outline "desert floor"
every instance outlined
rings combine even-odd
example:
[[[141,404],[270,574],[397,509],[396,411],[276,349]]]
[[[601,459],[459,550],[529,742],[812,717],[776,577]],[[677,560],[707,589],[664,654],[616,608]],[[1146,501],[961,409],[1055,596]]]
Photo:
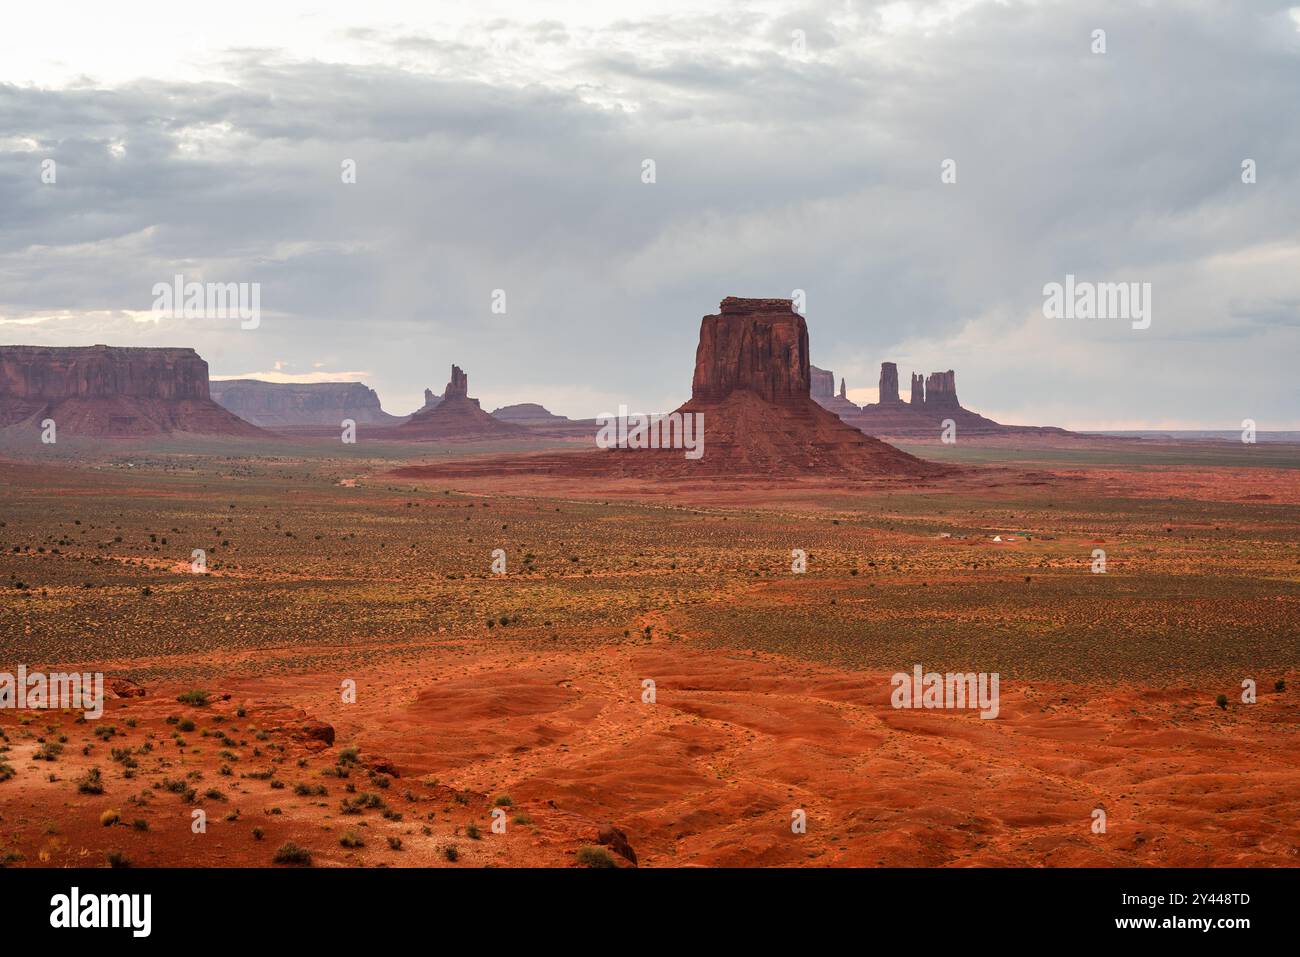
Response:
[[[1062,448],[908,449],[963,466],[953,477],[910,487],[888,483],[586,483],[524,476],[438,481],[437,466],[475,454],[473,449],[338,451],[297,442],[267,447],[177,442],[159,451],[121,444],[12,454],[0,464],[0,670],[102,670],[121,692],[98,721],[61,711],[0,710],[0,860],[12,866],[270,865],[286,841],[307,849],[315,866],[572,866],[581,861],[650,865],[1300,865],[1300,449],[1085,442]],[[893,709],[890,676],[913,668],[999,673],[1002,706],[995,721],[968,711]],[[807,573],[792,574],[793,549],[807,553]],[[1242,702],[1242,680],[1256,682],[1257,702]],[[1093,574],[1094,550],[1106,551],[1106,573]],[[506,575],[492,573],[495,549],[505,552]],[[203,549],[207,571],[192,572],[193,550]],[[206,691],[206,704],[177,701],[190,691]],[[802,810],[807,833],[792,832],[792,813]]]

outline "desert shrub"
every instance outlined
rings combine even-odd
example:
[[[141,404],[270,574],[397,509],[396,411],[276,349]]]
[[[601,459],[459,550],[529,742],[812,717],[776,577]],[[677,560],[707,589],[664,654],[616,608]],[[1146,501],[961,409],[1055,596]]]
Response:
[[[101,773],[99,768],[95,767],[89,770],[78,781],[78,793],[94,795],[102,794],[104,790],[103,786]]]
[[[189,690],[177,696],[177,701],[181,703],[196,707],[206,706],[209,702],[209,692],[201,690]]]
[[[592,868],[612,868],[617,866],[609,851],[602,847],[594,846],[583,846],[577,853],[577,861],[580,865]]]
[[[278,848],[273,858],[273,862],[279,864],[304,865],[310,865],[312,861],[310,852],[291,841],[287,841]]]

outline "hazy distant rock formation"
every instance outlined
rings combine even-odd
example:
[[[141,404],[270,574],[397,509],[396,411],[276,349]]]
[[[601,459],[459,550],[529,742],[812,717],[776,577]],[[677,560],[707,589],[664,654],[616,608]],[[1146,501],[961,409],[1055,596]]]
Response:
[[[435,408],[442,402],[442,396],[433,393],[431,389],[426,388],[424,391],[424,404],[419,411]]]
[[[296,383],[275,383],[252,379],[238,379],[213,382],[210,387],[212,398],[225,408],[252,424],[273,429],[302,427],[315,428],[323,427],[338,428],[343,420],[350,419],[360,425],[396,425],[404,419],[383,412],[376,391],[356,382]]]
[[[956,424],[956,437],[1022,434],[1030,433],[1064,435],[1074,434],[1060,428],[1003,425],[962,407],[957,399],[954,370],[935,372],[927,376],[913,373],[911,377],[911,401],[907,403],[900,401],[897,394],[897,368],[895,363],[883,362],[881,368],[881,390],[879,402],[863,406],[855,412],[843,415],[844,421],[872,436],[939,438],[945,420],[950,419]]]
[[[530,428],[542,428],[572,425],[574,420],[552,413],[539,404],[533,403],[521,403],[496,409],[490,414],[498,420]]]
[[[57,435],[128,437],[178,432],[215,435],[258,436],[265,433],[218,405],[210,396],[207,363],[191,348],[148,348],[96,346],[77,347],[0,346],[0,428],[27,422],[37,425],[46,418],[55,420]]]
[[[516,438],[530,435],[529,431],[521,426],[495,418],[482,410],[478,400],[468,396],[468,376],[457,366],[453,364],[450,378],[441,400],[433,407],[426,407],[413,414],[407,422],[385,432],[386,436],[405,439],[428,440],[454,439],[461,440]],[[430,394],[426,389],[426,402]]]
[[[834,376],[833,372],[810,365],[810,393],[812,398],[819,403],[823,400],[830,399],[834,396]]]
[[[847,399],[845,379],[841,377],[838,395],[834,390],[834,372],[822,370],[809,366],[813,373],[810,392],[811,398],[822,407],[842,416],[858,412],[859,407]]]

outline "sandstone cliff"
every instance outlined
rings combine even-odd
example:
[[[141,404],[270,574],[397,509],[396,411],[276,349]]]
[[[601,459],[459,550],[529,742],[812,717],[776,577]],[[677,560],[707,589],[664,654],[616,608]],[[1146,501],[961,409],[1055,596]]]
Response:
[[[60,435],[126,437],[175,432],[255,436],[265,433],[216,404],[210,397],[207,363],[192,349],[93,346],[77,347],[0,346],[0,428],[52,418]]]

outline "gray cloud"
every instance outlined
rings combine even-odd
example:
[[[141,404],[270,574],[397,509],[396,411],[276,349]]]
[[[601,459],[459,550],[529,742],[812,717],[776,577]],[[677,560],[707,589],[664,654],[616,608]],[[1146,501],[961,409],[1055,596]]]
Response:
[[[290,364],[289,372],[366,369],[392,411],[406,411],[458,361],[488,406],[545,395],[562,412],[591,415],[621,401],[662,409],[687,394],[698,319],[725,295],[785,295],[806,288],[815,362],[848,375],[850,386],[873,385],[882,358],[923,371],[955,366],[964,402],[1019,420],[1072,424],[1138,421],[1300,427],[1294,371],[1300,297],[1300,130],[1293,121],[1300,63],[1297,22],[1281,4],[1194,4],[1174,10],[1115,3],[1082,10],[1068,4],[978,6],[927,31],[893,31],[879,5],[792,7],[770,17],[739,13],[625,22],[594,31],[543,18],[488,24],[481,43],[381,30],[354,31],[355,39],[395,52],[396,64],[307,62],[273,51],[228,51],[223,80],[188,84],[151,78],[111,89],[0,87],[0,317],[71,313],[37,325],[0,324],[0,341],[194,344],[218,374]],[[262,282],[265,320],[256,332],[209,321],[136,322],[121,312],[148,309],[152,284],[179,272],[205,279]],[[1151,329],[1043,319],[1041,287],[1070,273],[1092,280],[1152,281],[1157,309]],[[543,47],[567,66],[528,73],[529,57]],[[41,159],[57,160],[58,185],[40,184]],[[510,312],[491,316],[489,295],[505,288]],[[1090,32],[1106,28],[1108,53],[1089,53]],[[1257,160],[1259,183],[1240,183],[1240,162]],[[358,184],[339,182],[344,158],[358,161]],[[957,185],[939,183],[944,158],[957,160]],[[788,37],[804,29],[808,56],[792,56]],[[642,159],[656,160],[658,183],[640,183]],[[1231,382],[1231,408],[1212,381]]]

